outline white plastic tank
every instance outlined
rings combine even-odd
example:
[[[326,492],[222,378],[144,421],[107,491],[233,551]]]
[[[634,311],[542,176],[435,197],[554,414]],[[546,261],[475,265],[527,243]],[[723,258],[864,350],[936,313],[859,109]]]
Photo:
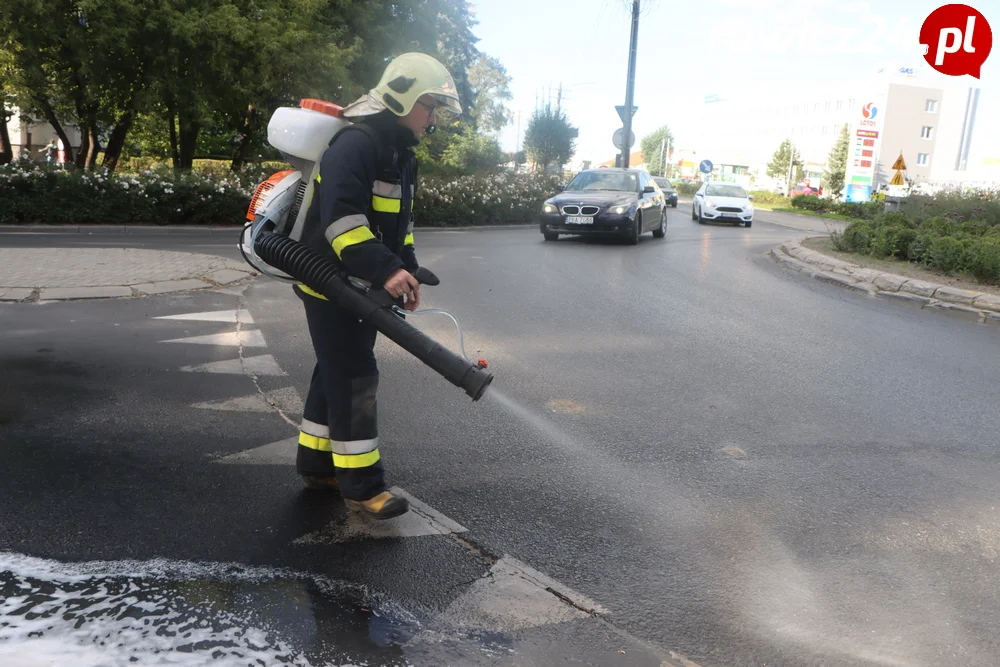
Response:
[[[268,125],[268,143],[287,157],[291,156],[314,163],[319,161],[333,136],[342,127],[350,123],[342,117],[342,108],[329,102],[311,99],[303,99],[298,107],[280,107],[273,113]]]

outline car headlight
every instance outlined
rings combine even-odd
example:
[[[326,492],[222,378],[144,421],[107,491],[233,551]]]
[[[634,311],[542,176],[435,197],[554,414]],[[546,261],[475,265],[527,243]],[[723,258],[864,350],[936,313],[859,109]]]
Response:
[[[715,203],[714,203],[710,201],[706,201],[705,206],[708,208],[714,208],[716,207]]]
[[[610,210],[613,214],[620,215],[624,214],[628,211],[630,207],[626,205],[614,207]]]
[[[557,213],[558,209],[555,205],[551,204],[545,204],[543,208],[543,212],[549,214]]]

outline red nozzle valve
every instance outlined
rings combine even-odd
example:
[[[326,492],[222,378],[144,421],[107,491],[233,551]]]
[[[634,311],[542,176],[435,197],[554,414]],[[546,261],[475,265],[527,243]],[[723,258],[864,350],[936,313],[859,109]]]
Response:
[[[479,359],[477,363],[477,365],[480,369],[484,369],[488,368],[488,362],[484,359]]]

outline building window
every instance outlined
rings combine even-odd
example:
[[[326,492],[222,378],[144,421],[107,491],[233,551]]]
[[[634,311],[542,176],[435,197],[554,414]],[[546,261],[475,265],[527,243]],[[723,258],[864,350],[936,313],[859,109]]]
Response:
[[[929,164],[930,154],[926,153],[918,153],[917,158],[917,164],[920,166],[926,166]]]
[[[933,128],[929,126],[923,126],[921,132],[921,138],[926,139],[932,139],[932,132]]]
[[[925,111],[931,113],[937,113],[937,104],[938,104],[937,100],[927,99],[925,106]]]
[[[836,110],[838,111],[842,110],[843,102],[842,100],[838,100],[836,106]]]
[[[853,109],[855,105],[855,99],[853,98],[849,98],[848,103],[848,107],[849,109]]]

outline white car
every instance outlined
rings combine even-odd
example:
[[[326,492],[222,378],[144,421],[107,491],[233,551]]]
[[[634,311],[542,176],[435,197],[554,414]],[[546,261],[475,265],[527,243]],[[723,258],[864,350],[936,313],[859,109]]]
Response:
[[[729,183],[710,181],[703,184],[694,196],[692,207],[692,218],[702,224],[708,221],[732,222],[737,225],[744,224],[747,228],[752,226],[754,211],[752,201],[753,197],[746,192],[742,187],[734,183]]]

